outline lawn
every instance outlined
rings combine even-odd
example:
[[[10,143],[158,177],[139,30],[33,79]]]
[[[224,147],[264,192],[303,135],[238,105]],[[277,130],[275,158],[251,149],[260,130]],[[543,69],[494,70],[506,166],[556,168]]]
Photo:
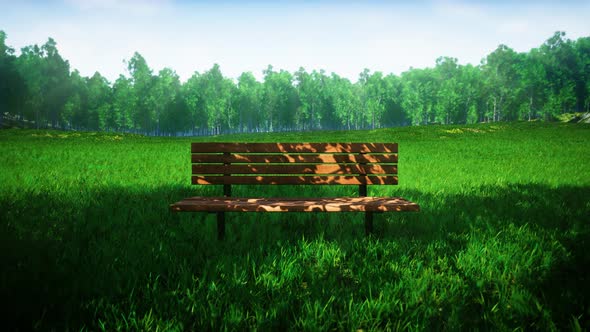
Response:
[[[0,317],[9,330],[246,330],[384,330],[388,329],[439,330],[590,329],[590,284],[585,271],[590,264],[590,125],[535,122],[397,128],[363,131],[249,134],[202,138],[156,138],[124,134],[21,130],[0,130],[0,296],[3,308]],[[375,217],[375,237],[364,237],[363,214],[347,213],[229,213],[225,241],[217,242],[214,214],[172,214],[167,205],[189,196],[221,194],[220,186],[190,186],[190,141],[256,142],[399,142],[399,186],[370,186],[369,195],[400,196],[421,204],[421,213],[384,213]],[[234,196],[356,195],[356,186],[269,186],[249,187],[234,187]]]

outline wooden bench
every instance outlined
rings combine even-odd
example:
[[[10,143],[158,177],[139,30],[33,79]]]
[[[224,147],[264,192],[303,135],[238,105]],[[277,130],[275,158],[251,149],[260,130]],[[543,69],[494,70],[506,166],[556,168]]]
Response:
[[[367,197],[367,185],[398,185],[397,173],[398,147],[397,143],[191,143],[192,185],[223,185],[223,197],[191,197],[170,205],[170,210],[176,212],[217,212],[217,224],[218,238],[223,239],[225,230],[225,212],[365,212],[365,230],[367,234],[372,233],[373,213],[393,211],[419,211],[419,205],[399,197]],[[291,198],[277,197],[254,198],[246,197],[231,197],[231,185],[358,185],[358,197],[337,197],[333,198],[321,197]]]

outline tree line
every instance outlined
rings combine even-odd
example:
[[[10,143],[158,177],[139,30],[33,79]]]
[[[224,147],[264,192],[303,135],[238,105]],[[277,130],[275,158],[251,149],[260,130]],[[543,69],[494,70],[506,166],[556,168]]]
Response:
[[[225,77],[217,64],[203,73],[196,72],[183,84],[173,69],[165,68],[156,73],[149,67],[144,57],[136,52],[126,63],[128,72],[111,83],[97,71],[92,77],[83,77],[59,54],[55,40],[50,37],[44,45],[25,46],[17,57],[13,48],[6,45],[6,34],[0,30],[0,122],[9,121],[39,128],[133,132],[154,135],[208,135],[221,133],[329,129],[355,129],[438,123],[449,124],[540,119],[548,121],[563,113],[590,111],[590,36],[571,41],[563,32],[557,32],[536,49],[520,53],[503,44],[484,58],[479,65],[460,65],[454,57],[440,57],[433,68],[411,69],[399,75],[364,70],[355,83],[334,73],[328,74],[324,70],[307,72],[303,67],[293,73],[268,66],[263,72],[263,82],[257,81],[251,72],[242,73],[236,80]]]

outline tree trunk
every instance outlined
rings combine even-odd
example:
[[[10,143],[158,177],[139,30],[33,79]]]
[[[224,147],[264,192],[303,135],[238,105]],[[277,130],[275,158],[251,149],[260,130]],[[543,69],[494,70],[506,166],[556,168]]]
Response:
[[[40,120],[39,111],[38,108],[35,112],[35,119],[36,129],[40,129]]]
[[[314,128],[314,124],[313,120],[314,114],[314,105],[313,102],[311,106],[310,119],[310,128],[308,129],[313,130]]]
[[[350,130],[350,109],[348,109],[347,112],[347,129]]]
[[[243,118],[242,109],[240,106],[239,119],[239,132],[242,133],[244,132],[243,127]]]
[[[465,106],[465,108],[463,120],[465,124],[467,123],[468,119],[469,108],[469,104],[471,96],[468,96]]]
[[[497,113],[497,99],[494,95],[493,100],[493,111],[492,122],[494,122],[496,121]]]
[[[530,96],[529,106],[528,121],[531,121],[532,106],[533,104],[533,98],[534,97]]]
[[[225,115],[227,123],[227,129],[231,132],[232,128],[233,129],[231,125],[231,114],[230,116],[231,105],[228,105],[226,109],[225,110]]]

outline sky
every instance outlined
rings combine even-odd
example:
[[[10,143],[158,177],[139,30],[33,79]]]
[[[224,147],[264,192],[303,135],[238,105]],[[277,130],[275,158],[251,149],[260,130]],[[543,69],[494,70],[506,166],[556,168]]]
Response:
[[[252,72],[257,79],[262,80],[264,70],[271,64],[276,71],[282,69],[293,72],[302,67],[308,71],[324,69],[328,74],[333,72],[356,82],[364,68],[398,75],[411,68],[433,67],[438,56],[458,57],[459,63],[476,65],[502,43],[520,53],[539,46],[557,31],[565,31],[568,39],[590,36],[590,1],[511,1],[507,0],[487,1],[340,1],[332,0],[320,1],[246,1],[230,0],[210,1],[162,0],[0,0],[0,27],[7,35],[6,43],[18,52],[23,46],[45,43],[49,37],[55,38],[60,55],[84,76],[91,76],[97,71],[112,82],[121,74],[128,75],[124,60],[129,60],[137,50],[156,73],[166,67],[174,69],[184,83],[195,71],[202,73],[218,63],[224,76],[235,79],[243,72]]]

